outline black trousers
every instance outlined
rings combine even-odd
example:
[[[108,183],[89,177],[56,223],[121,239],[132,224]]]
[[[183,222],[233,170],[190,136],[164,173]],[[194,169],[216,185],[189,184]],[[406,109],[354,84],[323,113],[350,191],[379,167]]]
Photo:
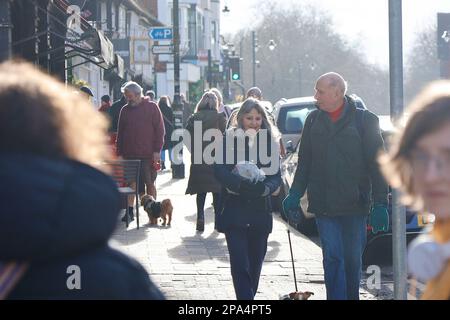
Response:
[[[205,201],[207,193],[198,193],[196,198],[197,208],[197,219],[205,220],[204,219],[204,209]],[[219,208],[220,204],[220,193],[213,193],[213,205],[215,213],[216,216],[218,213]]]
[[[269,234],[254,230],[248,227],[235,228],[225,231],[226,240],[230,257],[231,272],[237,300],[253,300],[257,291],[263,262],[267,251],[267,242]]]

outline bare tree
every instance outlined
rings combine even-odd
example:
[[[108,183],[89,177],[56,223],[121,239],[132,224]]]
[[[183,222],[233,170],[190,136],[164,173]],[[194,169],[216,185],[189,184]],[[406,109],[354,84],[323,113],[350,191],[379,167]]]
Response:
[[[411,50],[408,56],[405,75],[405,102],[408,103],[414,98],[425,85],[431,81],[439,79],[439,62],[437,54],[437,32],[436,25],[434,25],[417,34]]]
[[[287,10],[279,6],[276,1],[266,1],[256,8],[259,15],[258,22],[254,28],[257,34],[258,42],[257,60],[260,62],[256,72],[256,83],[263,91],[264,97],[273,102],[283,97],[288,98],[293,97],[313,95],[315,82],[318,76],[326,72],[333,71],[341,73],[349,83],[349,92],[357,94],[362,97],[370,109],[379,114],[385,114],[389,113],[388,80],[388,72],[377,66],[369,64],[360,50],[358,44],[349,45],[343,37],[335,31],[331,17],[314,7],[299,3]],[[233,37],[233,41],[237,48],[242,47],[243,86],[247,88],[252,85],[252,39],[251,30],[246,29],[239,32]],[[273,39],[277,45],[276,50],[270,51],[267,45]]]

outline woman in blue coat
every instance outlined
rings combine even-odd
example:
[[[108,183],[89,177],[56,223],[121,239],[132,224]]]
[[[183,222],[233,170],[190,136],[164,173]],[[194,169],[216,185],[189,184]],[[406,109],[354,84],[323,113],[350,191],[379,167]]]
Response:
[[[222,205],[217,218],[217,230],[225,234],[230,258],[232,278],[237,299],[242,300],[253,300],[257,290],[262,266],[267,249],[267,241],[272,228],[272,216],[271,195],[278,190],[281,184],[281,178],[279,168],[279,151],[277,131],[269,121],[264,109],[257,100],[250,98],[243,103],[238,113],[233,127],[226,131],[223,142],[224,149],[222,162],[215,165],[215,174],[222,186]],[[236,173],[236,169],[240,166],[242,162],[253,163],[264,172],[264,176],[256,181],[251,181],[246,177]]]

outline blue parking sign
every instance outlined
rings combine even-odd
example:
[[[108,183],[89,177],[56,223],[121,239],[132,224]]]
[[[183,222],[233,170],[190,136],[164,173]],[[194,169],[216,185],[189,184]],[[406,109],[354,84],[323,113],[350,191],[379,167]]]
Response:
[[[173,33],[172,28],[164,27],[159,27],[155,28],[150,28],[149,33],[150,38],[154,40],[172,40],[173,36]]]

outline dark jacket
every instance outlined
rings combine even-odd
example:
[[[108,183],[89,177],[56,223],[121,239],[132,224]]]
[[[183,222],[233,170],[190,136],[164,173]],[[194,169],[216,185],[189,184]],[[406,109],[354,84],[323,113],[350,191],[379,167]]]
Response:
[[[205,109],[197,112],[188,119],[188,123],[186,127],[190,134],[192,139],[191,143],[188,147],[191,154],[191,159],[190,174],[186,194],[193,194],[209,192],[214,192],[216,193],[221,191],[221,186],[214,176],[214,169],[212,164],[207,164],[203,163],[203,158],[201,156],[202,164],[194,164],[194,153],[203,154],[204,149],[212,142],[204,142],[197,144],[201,147],[201,151],[196,149],[196,144],[194,144],[194,139],[199,139],[199,141],[203,141],[202,137],[204,132],[209,129],[218,129],[222,133],[225,129],[226,119],[223,113],[216,112],[218,111]],[[202,136],[194,136],[194,122],[202,123]]]
[[[107,175],[87,165],[75,161],[43,158],[36,156],[20,154],[0,154],[0,197],[4,207],[0,214],[0,261],[24,261],[30,263],[27,270],[7,299],[163,299],[162,295],[149,278],[148,274],[138,262],[109,247],[107,242],[115,229],[119,212],[119,195],[114,181]],[[74,273],[67,270],[71,266],[78,266],[81,272],[81,290],[69,290],[67,284],[68,278]]]
[[[126,99],[123,95],[120,100],[115,101],[107,111],[111,121],[109,129],[110,134],[111,133],[117,133],[117,130],[120,112],[123,106],[126,105]]]
[[[125,105],[120,112],[117,139],[117,149],[118,155],[127,158],[153,158],[153,153],[160,153],[164,142],[164,137],[165,131],[162,116],[160,110],[155,102],[150,101],[148,97],[144,97],[140,103],[136,106]]]
[[[378,152],[384,148],[384,143],[380,132],[378,116],[364,109],[365,114],[363,118],[364,134],[360,136],[355,122],[356,108],[353,98],[346,98],[343,113],[337,122],[333,123],[326,112],[319,110],[311,111],[306,120],[301,139],[298,157],[298,164],[292,187],[303,195],[307,191],[309,205],[308,211],[315,214],[331,216],[354,215],[367,215],[373,202],[377,204],[387,204],[388,187],[380,171],[376,160]]]
[[[245,153],[245,160],[248,161],[248,143],[245,152],[237,147],[233,147],[234,159],[234,164],[229,164],[226,162],[227,154],[231,150],[225,147],[223,164],[217,164],[214,166],[216,178],[221,184],[223,188],[222,193],[222,203],[221,208],[217,217],[217,231],[226,233],[229,229],[250,227],[263,233],[270,233],[273,228],[271,194],[276,191],[282,182],[280,171],[278,165],[276,174],[266,176],[264,183],[270,190],[269,195],[264,197],[250,198],[240,195],[236,195],[229,192],[228,189],[235,193],[239,193],[241,178],[231,172],[235,166],[238,152],[242,154]],[[260,163],[259,158],[256,163],[259,168],[266,167]],[[223,145],[227,145],[227,138],[225,134]],[[278,146],[275,152],[278,154]],[[233,128],[228,130],[234,130]]]
[[[158,105],[162,114],[163,118],[165,133],[164,141],[163,150],[166,150],[172,147],[171,136],[174,129],[174,117],[172,108],[168,106],[165,104],[160,104],[162,105]]]

